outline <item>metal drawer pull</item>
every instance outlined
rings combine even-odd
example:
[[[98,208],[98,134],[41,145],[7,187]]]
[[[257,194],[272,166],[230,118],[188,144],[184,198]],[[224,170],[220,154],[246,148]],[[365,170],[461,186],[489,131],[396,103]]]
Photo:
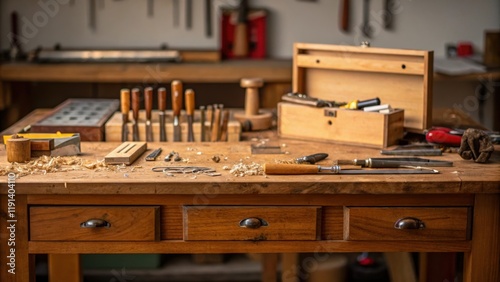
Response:
[[[107,228],[111,227],[111,224],[108,222],[102,219],[90,219],[86,221],[81,223],[80,226],[80,227],[85,228],[103,228],[103,227]]]
[[[406,217],[404,218],[398,219],[394,225],[394,228],[399,229],[407,229],[411,230],[420,229],[424,229],[425,227],[425,223],[419,219],[417,218],[410,217]]]
[[[239,226],[242,227],[246,228],[255,229],[259,228],[262,226],[268,226],[268,224],[265,220],[258,218],[252,217],[250,218],[244,219],[240,221]]]

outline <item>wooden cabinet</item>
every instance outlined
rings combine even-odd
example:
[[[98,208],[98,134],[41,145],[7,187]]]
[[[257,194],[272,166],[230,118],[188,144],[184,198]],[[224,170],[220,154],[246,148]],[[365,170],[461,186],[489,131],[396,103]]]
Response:
[[[35,241],[154,241],[159,239],[159,207],[155,206],[124,206],[120,207],[104,206],[64,206],[58,207],[40,206],[30,208],[30,217],[29,221],[30,231],[30,240]]]

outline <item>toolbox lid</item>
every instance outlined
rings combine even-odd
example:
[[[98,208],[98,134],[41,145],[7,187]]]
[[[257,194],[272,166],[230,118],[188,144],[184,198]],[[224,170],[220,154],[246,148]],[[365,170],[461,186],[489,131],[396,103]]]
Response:
[[[413,132],[422,132],[431,126],[432,116],[433,51],[380,48],[321,44],[295,43],[293,55],[293,91],[306,94],[316,98],[341,102],[348,102],[354,100],[363,100],[378,97],[383,104],[390,104],[392,108],[404,109],[405,113],[404,124],[405,130]]]

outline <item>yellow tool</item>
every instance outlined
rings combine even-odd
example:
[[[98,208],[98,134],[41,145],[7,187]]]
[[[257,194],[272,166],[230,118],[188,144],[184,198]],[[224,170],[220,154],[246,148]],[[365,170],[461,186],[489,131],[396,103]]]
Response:
[[[380,99],[378,98],[372,98],[374,99],[364,100],[365,101],[354,100],[350,102],[343,106],[342,107],[342,108],[353,109],[361,109],[365,107],[371,106],[380,105]]]

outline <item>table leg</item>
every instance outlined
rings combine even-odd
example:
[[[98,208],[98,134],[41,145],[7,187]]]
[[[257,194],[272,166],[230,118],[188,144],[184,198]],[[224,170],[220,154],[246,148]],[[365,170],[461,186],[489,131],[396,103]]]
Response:
[[[477,194],[475,197],[472,233],[472,244],[471,251],[466,253],[464,257],[464,282],[487,281],[500,281],[500,194]]]
[[[277,271],[278,259],[278,254],[263,254],[263,259],[262,263],[263,267],[262,274],[262,282],[274,282],[278,281]]]
[[[9,194],[0,196],[0,245],[0,262],[1,266],[0,281],[13,281],[22,282],[35,281],[35,256],[28,253],[28,223],[27,200],[25,195],[15,195],[15,184],[12,189],[12,194],[9,187]],[[15,208],[11,204],[10,209],[8,203],[10,199],[10,203],[15,203]]]
[[[48,263],[49,281],[53,282],[62,281],[73,281],[77,282],[79,281],[83,281],[83,278],[80,263],[80,254],[48,254]]]

